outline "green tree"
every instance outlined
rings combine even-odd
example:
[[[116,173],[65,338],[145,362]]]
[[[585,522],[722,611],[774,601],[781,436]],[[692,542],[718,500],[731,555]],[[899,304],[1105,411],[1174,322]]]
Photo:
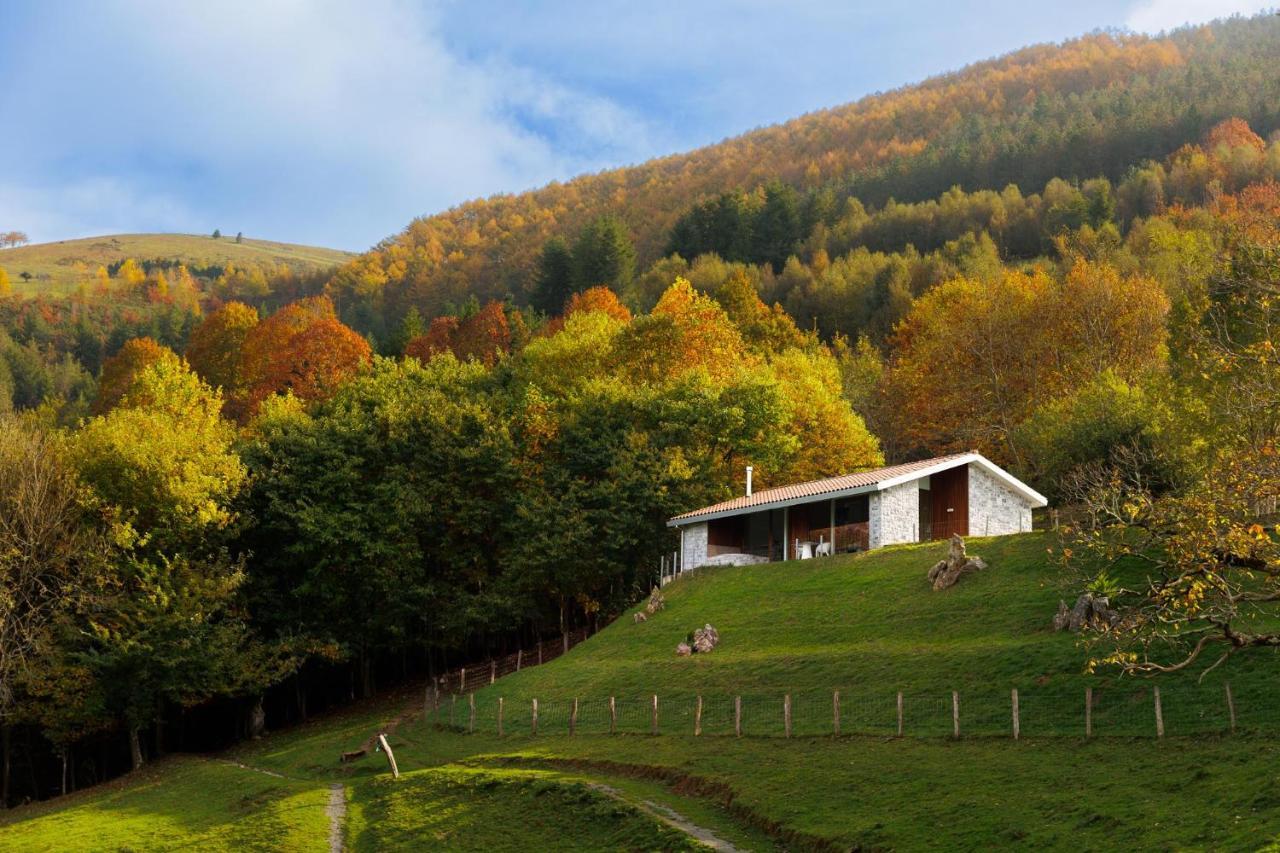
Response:
[[[575,291],[580,291],[603,284],[618,292],[624,291],[630,284],[635,273],[636,253],[625,225],[615,216],[607,215],[594,220],[579,235],[573,247],[573,270],[572,283]]]
[[[566,242],[561,237],[553,237],[544,244],[539,260],[533,288],[530,297],[532,307],[549,315],[559,314],[574,291],[574,263],[573,256]]]

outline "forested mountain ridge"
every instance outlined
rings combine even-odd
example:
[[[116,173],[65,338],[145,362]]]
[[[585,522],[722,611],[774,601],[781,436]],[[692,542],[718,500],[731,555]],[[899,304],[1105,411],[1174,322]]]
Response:
[[[1146,158],[1163,158],[1229,116],[1242,118],[1264,137],[1280,124],[1280,82],[1269,67],[1280,40],[1280,18],[1232,19],[1158,38],[1101,32],[1062,44],[1032,47],[911,86],[805,116],[694,151],[552,185],[530,192],[473,201],[438,215],[423,217],[344,268],[330,287],[336,298],[369,299],[393,317],[413,306],[431,316],[470,297],[528,299],[537,257],[547,238],[574,233],[602,214],[617,216],[632,234],[642,268],[663,254],[671,228],[689,207],[717,193],[734,190],[752,191],[774,179],[803,192],[826,190],[873,205],[934,197],[951,187],[1001,189],[1011,183],[1030,193],[1052,178],[1119,177]]]

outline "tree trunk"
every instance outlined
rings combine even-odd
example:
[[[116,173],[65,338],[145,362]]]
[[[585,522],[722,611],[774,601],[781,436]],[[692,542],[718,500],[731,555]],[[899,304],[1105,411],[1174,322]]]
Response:
[[[129,739],[132,767],[134,771],[140,769],[144,764],[140,740],[139,729],[137,726],[129,725]]]
[[[68,759],[67,748],[60,749],[61,767],[61,795],[66,796],[68,792]]]
[[[361,681],[361,698],[370,698],[373,694],[373,669],[366,653],[362,650],[359,658],[359,662]]]
[[[562,650],[567,653],[569,646],[569,641],[567,631],[566,603],[563,595],[560,600],[560,630],[562,637]]]
[[[301,722],[307,722],[307,709],[306,692],[303,684],[302,673],[300,669],[295,675],[295,694],[298,717]]]
[[[263,704],[263,696],[259,694],[252,709],[250,717],[250,728],[249,732],[250,738],[256,740],[261,738],[265,732],[265,710]]]
[[[0,768],[0,809],[6,809],[10,798],[11,762],[11,728],[5,724],[0,730],[0,750],[2,750],[2,768]]]
[[[158,758],[164,754],[164,719],[162,713],[156,716],[154,734],[154,756]]]

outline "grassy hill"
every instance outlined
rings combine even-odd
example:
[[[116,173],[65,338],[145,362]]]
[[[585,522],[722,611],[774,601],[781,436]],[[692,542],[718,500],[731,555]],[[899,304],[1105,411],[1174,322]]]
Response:
[[[349,260],[353,255],[339,250],[245,238],[240,244],[231,236],[215,240],[209,236],[177,234],[124,234],[51,242],[0,250],[0,267],[6,270],[17,293],[68,293],[98,268],[125,259],[175,259],[193,267],[222,266],[228,264],[288,265],[300,272],[328,268]],[[31,275],[29,282],[20,276],[25,272]]]
[[[1198,685],[1190,678],[1161,681],[1168,738],[1155,739],[1148,685],[1083,674],[1085,653],[1071,636],[1053,633],[1048,622],[1064,589],[1043,556],[1047,538],[1037,534],[969,543],[992,567],[946,592],[932,592],[923,577],[943,545],[909,546],[860,556],[694,573],[667,587],[667,608],[642,625],[625,617],[561,658],[508,677],[477,693],[477,733],[466,734],[466,699],[455,705],[455,727],[424,720],[420,688],[383,698],[217,757],[174,757],[110,786],[16,811],[0,819],[0,847],[32,851],[70,843],[85,849],[161,849],[199,845],[212,849],[325,849],[330,834],[326,806],[338,785],[344,842],[354,851],[434,846],[452,849],[690,849],[697,837],[717,839],[741,849],[970,849],[998,844],[1055,849],[1257,848],[1280,842],[1274,707],[1274,656],[1255,657],[1228,672],[1237,700],[1241,732],[1228,737],[1220,681]],[[403,777],[393,781],[375,752],[349,765],[335,760],[377,731],[388,731]],[[707,621],[717,626],[723,643],[712,655],[677,658],[672,649],[686,631]],[[1101,696],[1092,741],[1082,738],[1082,689],[1090,683]],[[725,696],[744,695],[745,737],[732,738]],[[1010,688],[1021,690],[1024,738],[1009,737]],[[781,696],[790,690],[795,704],[795,737],[781,738]],[[703,737],[693,737],[689,703],[699,691],[707,702]],[[830,737],[830,690],[842,689],[842,737]],[[620,733],[610,736],[601,710],[608,695],[619,696]],[[894,738],[894,695],[906,693],[907,738]],[[961,694],[962,739],[950,739],[950,690]],[[660,695],[662,737],[647,736],[650,694]],[[531,697],[540,697],[540,733],[531,737],[525,720]],[[572,696],[580,698],[579,732],[569,738],[566,714]],[[493,712],[501,695],[506,708],[504,737],[495,735]]]

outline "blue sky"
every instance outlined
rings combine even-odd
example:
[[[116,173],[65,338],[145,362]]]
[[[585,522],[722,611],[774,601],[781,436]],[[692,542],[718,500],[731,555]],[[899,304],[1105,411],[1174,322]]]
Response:
[[[1057,41],[1106,26],[1150,32],[1273,5],[1252,0],[1080,0],[1070,3],[853,2],[718,0],[568,3],[273,0],[210,0],[200,3],[129,0],[0,0],[0,230],[25,230],[36,242],[105,233],[149,231],[222,232],[360,250],[402,229],[411,219],[474,197],[525,189],[588,172],[697,147],[757,127],[903,85],[1032,43]]]

